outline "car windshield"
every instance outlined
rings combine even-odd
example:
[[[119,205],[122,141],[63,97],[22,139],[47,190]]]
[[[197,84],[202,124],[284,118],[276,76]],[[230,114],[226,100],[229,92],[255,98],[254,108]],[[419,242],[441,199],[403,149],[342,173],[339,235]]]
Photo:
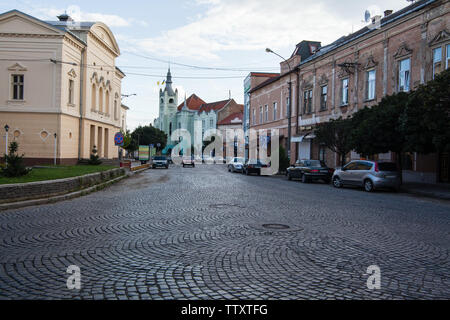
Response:
[[[303,161],[305,166],[308,167],[323,167],[326,165],[322,162],[317,160],[307,160]]]
[[[379,163],[378,166],[379,170],[382,171],[397,171],[397,165],[394,163]]]
[[[234,161],[236,163],[243,163],[244,161],[244,159],[242,158],[235,158]]]
[[[153,158],[155,159],[153,160],[166,160],[166,157],[158,156]]]
[[[261,165],[266,164],[260,160],[251,159],[247,162],[250,164],[256,164]]]

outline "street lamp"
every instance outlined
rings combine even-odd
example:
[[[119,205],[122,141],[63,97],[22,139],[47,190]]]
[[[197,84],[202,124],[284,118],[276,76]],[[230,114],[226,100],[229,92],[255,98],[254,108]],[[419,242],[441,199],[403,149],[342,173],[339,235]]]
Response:
[[[269,48],[265,48],[267,53],[271,53],[279,57],[287,63],[289,70],[289,84],[288,82],[289,88],[287,109],[288,119],[288,139],[287,150],[289,162],[291,159],[291,146],[292,132],[291,134],[292,121],[291,117],[292,117],[292,110],[291,106],[292,94],[292,70],[289,62],[283,57]]]
[[[57,161],[57,133],[54,134],[54,140],[55,138],[54,143],[54,164],[56,167]]]
[[[4,127],[4,128],[6,132],[6,136],[5,151],[5,155],[8,155],[8,132],[10,127],[6,124]],[[5,158],[6,160],[6,157]]]

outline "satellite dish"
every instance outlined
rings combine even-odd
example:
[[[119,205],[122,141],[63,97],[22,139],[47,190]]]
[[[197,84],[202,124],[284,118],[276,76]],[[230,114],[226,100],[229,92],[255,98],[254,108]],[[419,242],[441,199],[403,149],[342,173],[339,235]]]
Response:
[[[367,23],[370,22],[371,18],[371,14],[369,10],[366,10],[365,13],[364,17],[364,21]]]

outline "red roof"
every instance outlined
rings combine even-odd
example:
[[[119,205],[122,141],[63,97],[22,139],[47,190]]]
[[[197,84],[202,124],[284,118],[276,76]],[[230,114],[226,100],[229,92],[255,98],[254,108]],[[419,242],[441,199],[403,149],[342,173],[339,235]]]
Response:
[[[256,77],[275,77],[280,75],[280,73],[272,73],[256,72],[251,72],[251,76]]]
[[[242,123],[243,119],[243,112],[239,112],[241,113],[236,113],[232,114],[218,123],[218,125],[227,125],[238,124]],[[237,121],[238,120],[240,121]]]
[[[231,100],[222,100],[224,101],[220,101],[211,103],[205,103],[202,105],[201,106],[198,111],[200,113],[204,111],[208,113],[213,110],[216,111],[221,109],[227,105],[230,101]]]
[[[186,101],[186,102],[188,109],[197,111],[198,110],[199,110],[201,106],[207,103],[193,93]],[[178,106],[178,111],[181,111],[184,106],[184,100],[183,103]]]

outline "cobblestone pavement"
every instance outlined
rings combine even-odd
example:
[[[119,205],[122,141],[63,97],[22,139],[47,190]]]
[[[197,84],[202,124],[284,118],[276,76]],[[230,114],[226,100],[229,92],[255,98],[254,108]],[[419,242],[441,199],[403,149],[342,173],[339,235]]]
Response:
[[[123,181],[103,191],[70,201],[0,213],[0,299],[271,299],[450,299],[450,203],[385,192],[369,194],[357,189],[337,189],[320,183],[310,184],[290,182],[282,178],[249,176],[227,173],[225,166],[200,166],[195,169],[172,167],[168,170],[150,170]],[[367,290],[365,272],[371,264],[381,267],[381,290]],[[81,269],[81,291],[69,291],[66,286],[68,265],[78,265]],[[265,229],[264,224],[286,224],[290,229]]]

